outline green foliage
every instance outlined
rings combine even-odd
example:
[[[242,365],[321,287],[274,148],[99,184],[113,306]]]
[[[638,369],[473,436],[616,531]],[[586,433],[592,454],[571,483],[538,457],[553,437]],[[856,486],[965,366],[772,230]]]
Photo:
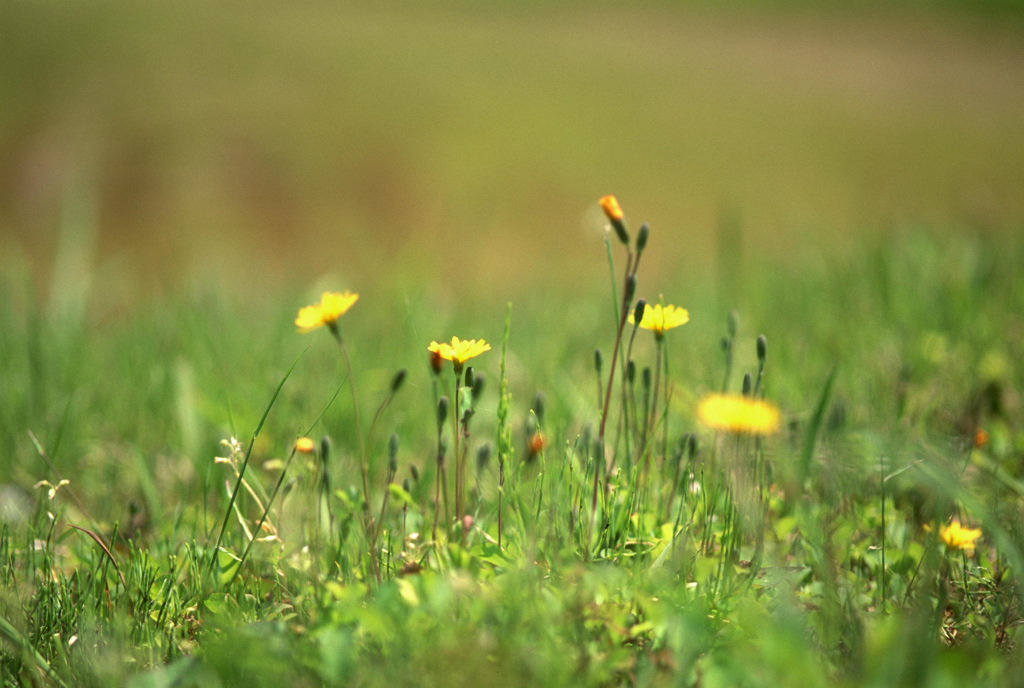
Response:
[[[687,295],[693,321],[666,334],[672,389],[666,404],[615,378],[605,444],[597,443],[593,349],[610,350],[615,334],[597,281],[568,328],[563,307],[517,308],[514,320],[481,296],[466,300],[466,313],[491,315],[485,332],[506,331],[507,346],[473,360],[475,391],[462,390],[473,424],[441,424],[442,446],[458,431],[467,456],[496,441],[506,480],[499,489],[497,461],[469,460],[465,516],[435,509],[437,431],[435,393],[424,341],[381,338],[364,299],[340,322],[363,396],[352,401],[337,388],[348,376],[327,333],[295,334],[290,324],[301,297],[254,307],[208,296],[165,301],[113,323],[82,314],[72,321],[40,307],[9,270],[3,283],[2,359],[5,503],[0,541],[0,657],[4,685],[386,685],[414,681],[420,685],[942,685],[970,682],[1011,685],[1018,668],[1023,535],[1019,520],[1024,429],[1019,420],[1024,373],[1013,354],[1024,346],[1024,294],[1016,277],[1024,241],[916,234],[848,258],[780,274],[767,264],[747,270],[729,326],[713,284]],[[697,425],[693,411],[702,390],[720,389],[725,365],[718,342],[726,331],[735,373],[756,372],[755,333],[768,333],[761,392],[784,409],[785,427],[776,437],[717,435]],[[352,402],[380,408],[374,423],[397,430],[402,442],[369,439],[370,505],[365,503]],[[984,533],[975,551],[946,549],[938,530],[951,518],[978,525]],[[294,438],[316,423],[313,432],[332,436],[327,455],[291,455]],[[654,341],[638,337],[626,357],[641,367],[660,360]],[[667,424],[670,442],[645,441],[648,420]],[[252,447],[219,444],[233,435],[258,435]],[[396,392],[390,370],[408,366],[409,382]]]

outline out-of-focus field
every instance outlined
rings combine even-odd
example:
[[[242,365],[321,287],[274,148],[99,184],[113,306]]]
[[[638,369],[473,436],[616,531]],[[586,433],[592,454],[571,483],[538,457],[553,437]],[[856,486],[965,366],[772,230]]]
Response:
[[[594,198],[616,192],[634,223],[646,219],[663,239],[646,270],[686,280],[706,279],[723,253],[779,256],[808,245],[832,251],[909,226],[982,232],[1019,231],[1024,216],[1024,25],[1013,17],[886,9],[834,11],[650,4],[622,7],[575,4],[457,4],[121,2],[14,2],[0,4],[0,249],[5,263],[24,255],[44,290],[56,263],[65,281],[89,278],[113,303],[154,287],[165,289],[202,281],[247,290],[314,281],[326,274],[333,287],[412,279],[436,289],[466,284],[503,291],[571,281],[586,270],[601,271],[600,221]]]

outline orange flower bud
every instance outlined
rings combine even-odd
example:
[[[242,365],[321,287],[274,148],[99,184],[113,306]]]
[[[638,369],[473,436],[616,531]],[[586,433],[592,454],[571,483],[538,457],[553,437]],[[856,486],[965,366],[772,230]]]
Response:
[[[600,199],[600,204],[605,214],[610,221],[621,221],[624,216],[623,212],[616,197],[613,195],[606,195]]]

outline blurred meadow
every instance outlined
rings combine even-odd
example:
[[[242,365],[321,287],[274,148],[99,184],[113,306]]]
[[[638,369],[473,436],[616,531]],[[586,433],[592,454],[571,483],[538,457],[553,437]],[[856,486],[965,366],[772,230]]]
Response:
[[[1015,2],[571,2],[74,2],[6,0],[0,12],[0,685],[396,685],[592,685],[793,686],[1014,685],[1024,661],[1020,584],[1024,581],[1024,366],[1024,13]],[[763,436],[697,419],[707,397],[752,386],[746,393],[779,410],[781,421]],[[625,324],[638,299],[688,308],[689,321],[668,333]],[[295,332],[298,309],[346,289],[360,298],[313,333]],[[492,345],[472,358],[473,376],[426,351],[456,334]],[[642,221],[650,227],[635,294],[625,299],[627,278]],[[633,243],[619,244],[604,195],[618,196]],[[295,451],[297,435],[316,437],[315,449]]]
[[[254,287],[268,288],[329,274],[352,284],[430,278],[432,289],[458,285],[501,292],[529,284],[571,284],[600,252],[601,218],[592,199],[612,191],[668,238],[648,266],[691,285],[715,273],[721,251],[778,258],[804,251],[840,251],[909,227],[987,233],[1019,231],[1024,208],[1024,29],[1018,16],[907,4],[856,5],[843,11],[824,5],[619,3],[256,3],[104,2],[6,2],[0,10],[0,232],[4,256],[26,256],[41,287],[48,284],[63,232],[79,233],[62,247],[79,246],[92,283],[119,296],[218,280],[249,295]]]

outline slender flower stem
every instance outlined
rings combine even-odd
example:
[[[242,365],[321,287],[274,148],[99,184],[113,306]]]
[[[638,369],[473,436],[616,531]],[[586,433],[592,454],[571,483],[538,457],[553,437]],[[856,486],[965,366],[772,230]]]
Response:
[[[362,510],[365,532],[370,550],[369,554],[372,561],[376,578],[380,583],[380,572],[375,550],[373,520],[371,512],[371,496],[369,482],[369,475],[368,458],[360,420],[358,398],[354,380],[353,369],[348,351],[343,339],[336,325],[332,323],[330,329],[338,343],[344,358],[348,375],[353,407],[353,412],[360,459],[360,471],[363,490],[364,506]]]

